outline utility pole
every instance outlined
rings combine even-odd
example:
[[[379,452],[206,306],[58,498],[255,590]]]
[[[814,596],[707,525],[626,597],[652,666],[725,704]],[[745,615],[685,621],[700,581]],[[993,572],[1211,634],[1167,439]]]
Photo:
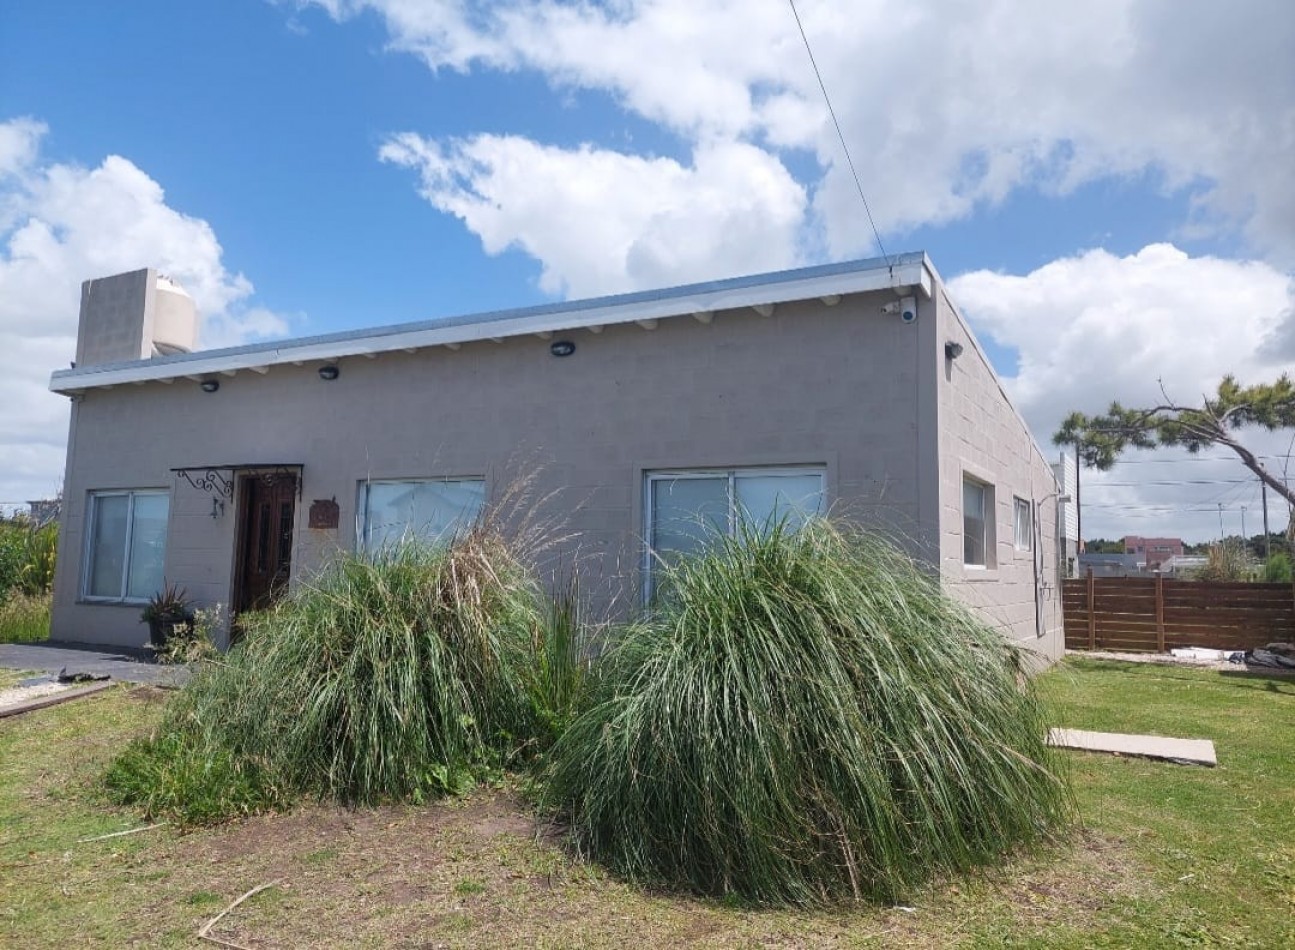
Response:
[[[1078,444],[1076,444],[1075,460],[1076,476],[1075,497],[1076,519],[1077,546],[1076,551],[1078,555],[1084,553],[1084,543],[1082,529],[1082,511],[1080,489],[1082,464]]]
[[[1221,544],[1225,544],[1225,533],[1223,515],[1223,505],[1220,501],[1218,504],[1218,508],[1220,527],[1220,540]]]
[[[1265,551],[1265,559],[1271,558],[1271,542],[1269,530],[1268,512],[1266,483],[1260,480],[1262,495],[1263,527]]]
[[[1242,505],[1241,508],[1241,529],[1242,545],[1243,551],[1248,550],[1248,537],[1246,533],[1245,522],[1246,506]]]

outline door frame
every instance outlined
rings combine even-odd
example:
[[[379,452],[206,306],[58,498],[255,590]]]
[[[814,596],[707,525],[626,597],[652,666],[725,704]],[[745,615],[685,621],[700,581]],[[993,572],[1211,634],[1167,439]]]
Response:
[[[261,469],[250,468],[234,471],[235,508],[236,512],[233,542],[234,554],[230,593],[231,642],[237,639],[237,623],[244,594],[246,561],[248,553],[251,507],[254,493],[247,487],[254,481],[268,487],[279,481],[291,480],[293,485],[290,495],[292,506],[292,538],[289,556],[288,582],[292,575],[297,533],[297,525],[302,487],[302,472],[297,468],[286,470],[286,465]]]

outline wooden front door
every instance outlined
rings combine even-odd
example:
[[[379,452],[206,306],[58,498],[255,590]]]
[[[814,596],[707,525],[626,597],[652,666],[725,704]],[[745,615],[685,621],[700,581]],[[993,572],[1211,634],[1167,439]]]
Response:
[[[290,573],[297,486],[296,475],[264,476],[250,473],[239,478],[239,489],[241,498],[233,605],[235,614],[264,608],[287,589]]]

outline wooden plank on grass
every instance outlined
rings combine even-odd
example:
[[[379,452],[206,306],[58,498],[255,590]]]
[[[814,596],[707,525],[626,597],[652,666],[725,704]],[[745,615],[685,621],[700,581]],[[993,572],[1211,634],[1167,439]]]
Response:
[[[38,698],[16,705],[0,708],[0,718],[9,717],[45,708],[106,690],[112,686],[112,682],[104,682],[77,689],[70,689],[59,692],[46,694]]]

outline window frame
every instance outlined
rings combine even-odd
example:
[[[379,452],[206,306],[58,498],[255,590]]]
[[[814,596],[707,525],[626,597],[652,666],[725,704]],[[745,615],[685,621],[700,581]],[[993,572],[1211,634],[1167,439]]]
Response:
[[[138,489],[109,489],[88,491],[79,592],[79,602],[104,605],[143,605],[149,603],[149,597],[128,597],[128,582],[131,566],[131,558],[135,529],[135,501],[137,496],[161,496],[167,499],[167,530],[164,539],[163,564],[166,556],[165,546],[169,539],[169,529],[171,510],[171,492],[164,488],[142,488]],[[90,593],[95,544],[97,537],[97,507],[101,498],[125,497],[128,501],[121,576],[119,585],[120,595],[115,597]]]
[[[828,464],[814,463],[759,466],[675,468],[644,470],[642,476],[643,559],[641,568],[643,579],[643,602],[650,603],[654,588],[655,536],[655,525],[653,517],[653,484],[658,481],[671,481],[693,479],[714,479],[720,476],[727,476],[727,514],[726,533],[730,538],[737,529],[738,512],[736,482],[739,477],[766,476],[818,475],[820,479],[820,514],[826,512],[829,489]]]
[[[1013,495],[1013,540],[1015,551],[1032,552],[1034,548],[1034,509],[1031,500],[1019,496]],[[1022,530],[1023,525],[1025,532],[1025,543],[1021,544]],[[1021,516],[1023,510],[1025,514],[1025,519],[1022,525]]]
[[[357,488],[357,503],[355,515],[355,549],[358,554],[370,555],[377,553],[368,546],[369,494],[372,485],[407,485],[430,484],[473,483],[481,485],[481,505],[473,519],[474,523],[486,505],[488,494],[487,479],[482,475],[462,475],[458,476],[419,476],[360,479]]]
[[[961,497],[960,511],[962,516],[960,535],[962,542],[962,567],[966,570],[978,573],[995,570],[997,566],[997,508],[996,489],[993,483],[970,472],[964,470],[960,481]],[[967,530],[966,487],[969,483],[980,488],[982,493],[981,515],[983,562],[978,563],[967,560]]]

